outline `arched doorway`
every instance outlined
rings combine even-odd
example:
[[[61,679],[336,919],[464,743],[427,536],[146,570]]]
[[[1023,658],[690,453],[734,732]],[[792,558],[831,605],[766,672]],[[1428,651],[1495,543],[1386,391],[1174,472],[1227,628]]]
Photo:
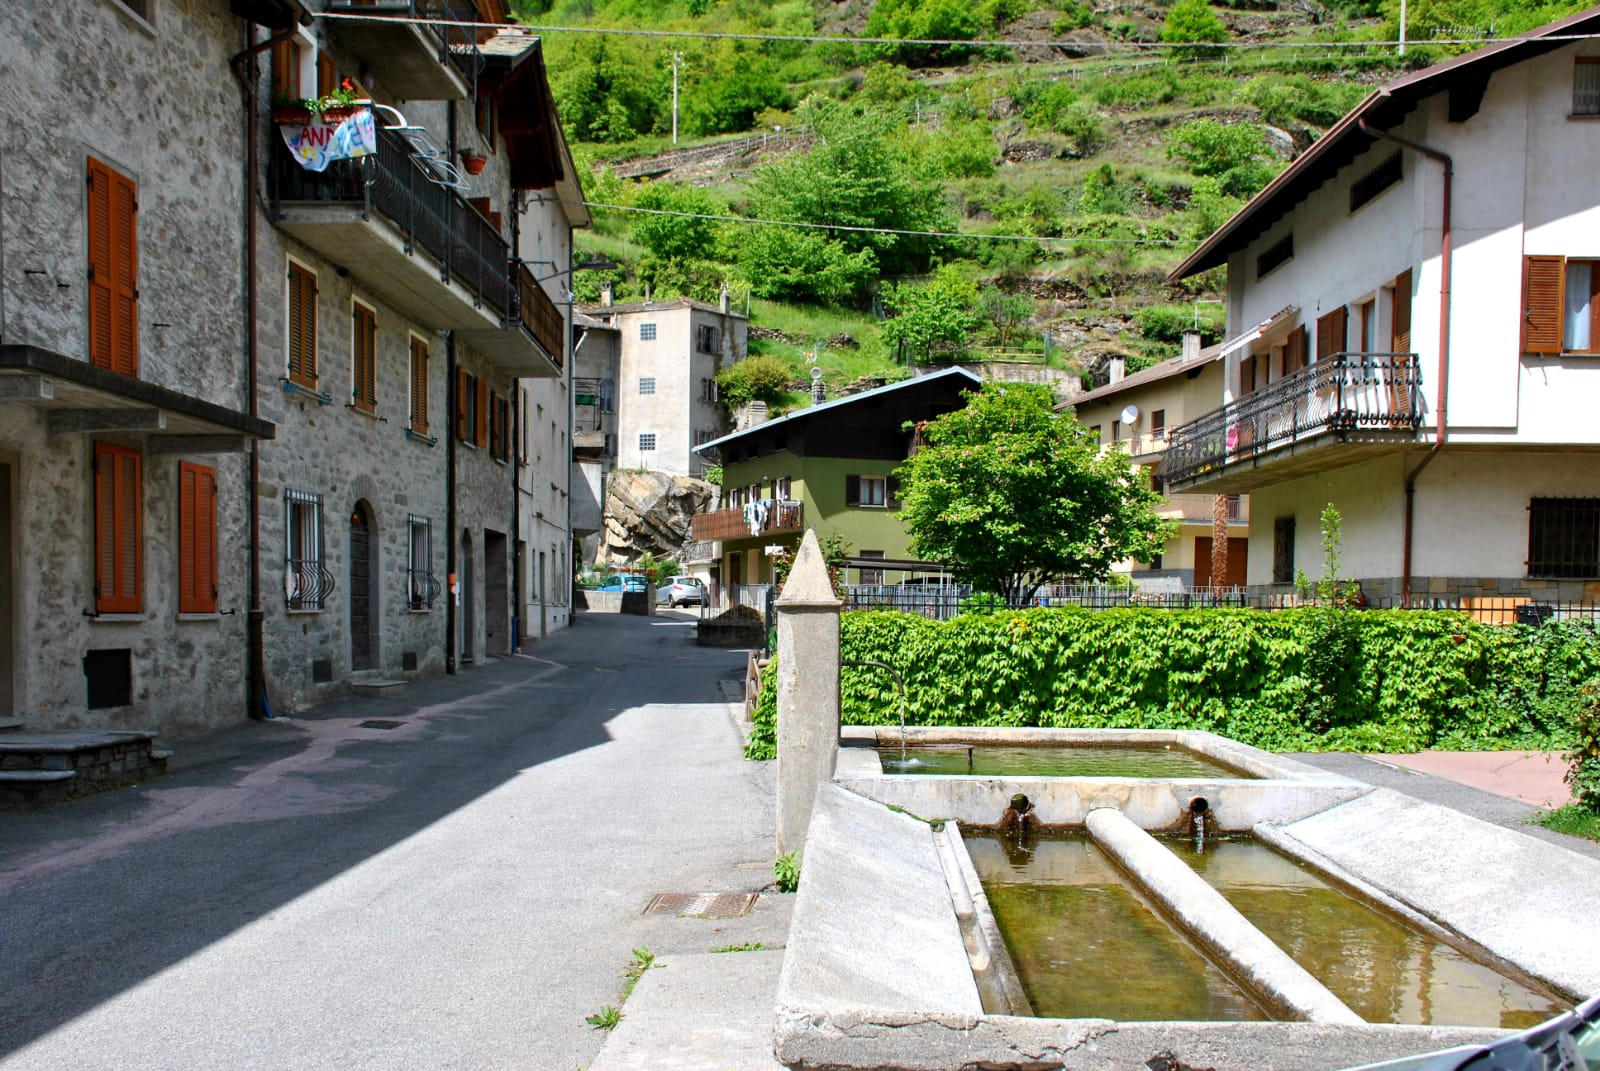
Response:
[[[350,514],[349,569],[349,621],[351,670],[370,670],[377,664],[377,639],[378,609],[375,579],[379,574],[377,559],[378,549],[372,509],[364,499],[356,503]]]
[[[475,592],[475,573],[473,557],[473,546],[470,530],[463,530],[461,537],[460,583],[461,591],[460,602],[461,662],[475,662],[476,603]]]

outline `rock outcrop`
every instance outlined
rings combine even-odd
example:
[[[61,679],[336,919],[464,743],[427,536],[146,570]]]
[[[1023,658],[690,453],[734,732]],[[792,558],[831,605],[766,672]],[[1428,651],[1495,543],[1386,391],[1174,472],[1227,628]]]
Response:
[[[677,558],[685,544],[692,542],[691,519],[694,514],[709,508],[719,493],[715,486],[699,478],[674,476],[661,472],[615,471],[609,475],[605,507],[603,561],[614,564],[631,563],[647,550],[659,558]]]

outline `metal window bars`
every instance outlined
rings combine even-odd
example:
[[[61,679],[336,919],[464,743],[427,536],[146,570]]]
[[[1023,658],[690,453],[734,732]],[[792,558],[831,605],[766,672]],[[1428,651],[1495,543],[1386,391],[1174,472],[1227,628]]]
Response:
[[[335,578],[323,565],[322,495],[314,493],[290,489],[285,491],[285,592],[287,608],[291,610],[321,610],[327,597],[335,588]]]

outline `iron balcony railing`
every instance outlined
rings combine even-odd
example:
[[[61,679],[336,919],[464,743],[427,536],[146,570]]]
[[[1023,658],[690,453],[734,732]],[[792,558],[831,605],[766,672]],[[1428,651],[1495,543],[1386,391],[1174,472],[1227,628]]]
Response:
[[[1343,441],[1356,433],[1374,431],[1415,431],[1420,423],[1420,373],[1415,353],[1336,353],[1170,432],[1159,475],[1168,483],[1180,483],[1300,441],[1331,433]]]
[[[780,500],[765,500],[738,508],[726,509],[697,514],[692,517],[692,538],[696,541],[747,538],[769,535],[803,532],[803,505],[800,501]]]
[[[533,274],[524,264],[518,263],[515,269],[517,284],[515,292],[515,317],[552,359],[558,368],[563,366],[565,327],[565,319],[555,304],[537,283]]]
[[[472,294],[478,306],[489,306],[503,321],[516,318],[512,273],[521,268],[511,260],[509,246],[490,222],[453,191],[437,183],[437,176],[416,160],[408,143],[381,127],[377,131],[377,153],[357,161],[336,161],[320,174],[302,168],[279,139],[271,157],[270,178],[275,202],[280,206],[291,203],[336,203],[360,206],[365,219],[380,214],[398,231],[408,254],[419,246],[439,263],[441,282],[453,278]]]
[[[469,0],[331,0],[328,6],[329,13],[412,20],[437,44],[437,58],[440,63],[453,65],[470,86],[482,68],[483,58],[478,46],[477,32],[471,25],[482,21],[477,6]]]

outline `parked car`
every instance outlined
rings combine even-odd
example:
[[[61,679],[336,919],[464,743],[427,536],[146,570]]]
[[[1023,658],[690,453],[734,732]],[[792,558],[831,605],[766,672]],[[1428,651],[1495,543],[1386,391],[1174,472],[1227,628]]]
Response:
[[[686,576],[673,576],[668,582],[657,589],[657,603],[675,607],[691,604],[704,607],[706,601],[706,594],[703,583],[697,578]]]
[[[607,577],[600,587],[596,590],[603,592],[647,592],[649,587],[647,577],[643,574],[630,574],[617,574]]]

